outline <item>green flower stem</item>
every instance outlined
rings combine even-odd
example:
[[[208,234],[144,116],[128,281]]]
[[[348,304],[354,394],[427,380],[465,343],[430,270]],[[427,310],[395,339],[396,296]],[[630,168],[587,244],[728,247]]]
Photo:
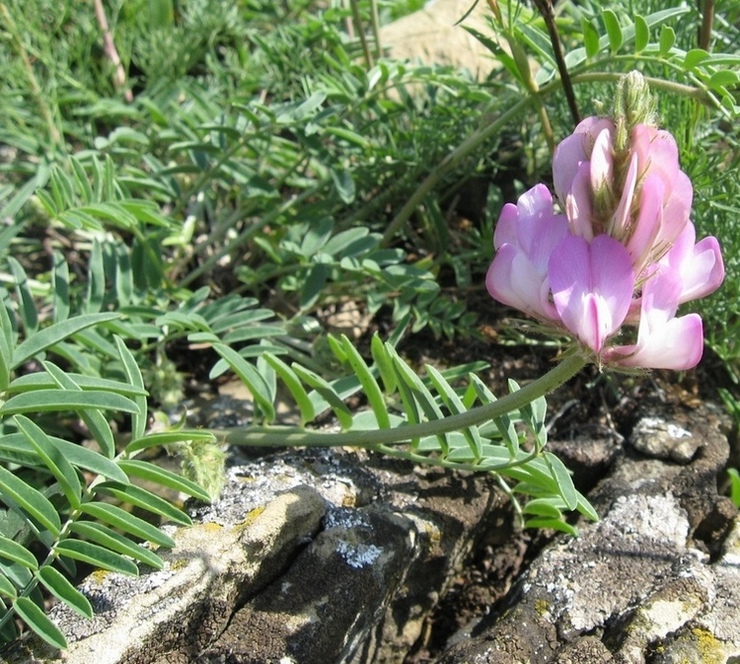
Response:
[[[288,427],[262,427],[213,430],[214,435],[224,435],[227,443],[255,447],[321,447],[352,446],[387,452],[384,446],[404,443],[414,439],[460,430],[489,421],[521,408],[552,391],[569,380],[587,364],[587,359],[576,352],[562,359],[559,364],[544,375],[520,389],[492,403],[474,408],[466,412],[449,416],[442,419],[402,425],[394,428],[329,433],[300,430]],[[454,464],[460,469],[461,464]]]
[[[391,242],[398,231],[425,198],[443,178],[449,171],[453,169],[471,153],[474,149],[497,133],[510,121],[520,116],[526,108],[537,101],[536,96],[527,96],[519,101],[489,124],[481,127],[471,134],[455,149],[446,156],[421,184],[388,226],[382,237],[381,246],[386,246]]]

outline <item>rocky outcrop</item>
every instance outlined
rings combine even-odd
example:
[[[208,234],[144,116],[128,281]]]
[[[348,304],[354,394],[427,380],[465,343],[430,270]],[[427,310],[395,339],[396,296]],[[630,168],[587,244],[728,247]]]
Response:
[[[734,661],[740,654],[740,523],[728,498],[717,495],[717,480],[727,459],[728,447],[719,429],[719,418],[709,409],[701,408],[699,413],[669,418],[652,414],[639,418],[624,452],[590,496],[602,517],[600,523],[583,525],[579,539],[559,538],[534,561],[497,612],[456,638],[457,643],[439,659],[440,664],[536,662],[567,662],[578,664],[609,662],[624,664]]]
[[[162,571],[144,570],[138,578],[95,572],[80,587],[95,607],[96,617],[88,621],[59,606],[51,614],[72,642],[67,652],[53,652],[32,638],[15,646],[4,661],[94,664],[261,663],[301,664],[401,662],[427,639],[435,611],[479,543],[510,545],[512,517],[489,478],[416,467],[400,462],[339,450],[282,452],[251,460],[235,458],[223,498],[213,506],[193,505],[194,528],[172,530],[178,547],[162,554],[167,564]],[[556,536],[518,577],[502,602],[477,608],[478,615],[432,660],[447,664],[532,662],[615,663],[726,662],[740,656],[740,524],[728,499],[717,494],[716,484],[727,457],[728,443],[711,408],[669,413],[655,404],[646,404],[644,414],[636,418],[631,437],[553,443],[559,454],[579,468],[576,477],[602,516],[600,523],[580,523],[580,537]]]
[[[505,502],[486,477],[456,475],[341,451],[278,453],[253,461],[242,460],[228,470],[228,484],[223,496],[214,506],[194,506],[195,527],[172,530],[178,546],[171,551],[159,551],[166,563],[163,571],[143,570],[139,578],[96,572],[80,586],[95,608],[95,618],[89,621],[58,605],[51,614],[71,642],[68,651],[54,652],[34,638],[18,645],[4,660],[10,662],[65,662],[79,664],[171,664],[181,662],[399,662],[419,638],[425,622],[487,524],[501,523]]]

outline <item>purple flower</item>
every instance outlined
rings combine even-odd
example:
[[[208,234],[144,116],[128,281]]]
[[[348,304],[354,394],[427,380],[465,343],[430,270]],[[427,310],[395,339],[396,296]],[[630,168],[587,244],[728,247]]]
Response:
[[[690,179],[679,169],[677,144],[670,133],[640,122],[626,128],[623,120],[591,117],[584,120],[556,149],[553,160],[554,188],[564,215],[554,211],[552,196],[544,185],[535,186],[520,197],[516,205],[507,204],[502,211],[494,236],[495,256],[485,279],[491,296],[573,336],[599,365],[608,364],[626,367],[686,369],[697,365],[703,349],[702,319],[696,314],[675,317],[679,304],[713,293],[725,277],[718,240],[710,236],[696,243],[694,226],[689,218],[693,195]]]
[[[516,205],[508,203],[503,207],[494,235],[494,246],[497,250],[496,257],[489,268],[486,279],[487,288],[492,297],[499,301],[540,319],[547,320],[557,320],[558,314],[550,298],[548,274],[548,263],[555,247],[569,233],[566,217],[554,213],[552,197],[546,186],[541,184],[535,186],[520,197]]]

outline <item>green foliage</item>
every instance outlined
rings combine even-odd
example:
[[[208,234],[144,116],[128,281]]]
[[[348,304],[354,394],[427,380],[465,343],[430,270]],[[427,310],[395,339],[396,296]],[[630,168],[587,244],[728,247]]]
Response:
[[[596,513],[585,498],[575,489],[569,473],[560,460],[547,451],[546,403],[543,396],[516,409],[496,408],[497,399],[474,372],[453,368],[441,372],[429,364],[424,367],[425,377],[419,376],[388,342],[383,343],[377,335],[371,341],[373,364],[369,366],[345,335],[339,338],[329,336],[329,348],[349,373],[328,382],[294,361],[290,366],[269,352],[264,354],[263,379],[256,385],[253,375],[244,375],[245,364],[238,354],[226,352],[226,347],[217,349],[254,395],[263,422],[270,424],[275,418],[274,403],[278,396],[278,386],[274,378],[278,376],[299,406],[302,422],[299,428],[258,426],[227,431],[227,442],[248,445],[351,445],[420,463],[455,469],[482,471],[512,482],[512,487],[504,483],[526,526],[553,528],[574,534],[576,529],[565,520],[563,512],[577,510],[589,518],[596,519]],[[328,414],[335,416],[345,434],[330,435],[307,433],[304,426]],[[437,422],[457,416],[466,417],[476,409],[480,411],[489,408],[473,423],[465,422],[426,434],[409,425],[421,425],[422,430]],[[346,406],[346,399],[363,395],[369,408],[352,411]],[[510,393],[514,394],[520,387],[510,380]],[[526,437],[516,425],[525,425],[530,435]],[[466,384],[455,386],[462,376]]]
[[[205,501],[210,498],[201,488],[183,478],[164,475],[151,462],[132,459],[140,451],[163,442],[160,434],[145,435],[146,393],[136,362],[120,336],[114,336],[109,328],[122,319],[119,313],[80,313],[45,324],[38,311],[31,315],[32,300],[24,295],[25,278],[18,281],[15,300],[4,289],[0,294],[0,356],[2,360],[2,379],[0,383],[0,496],[5,507],[0,513],[0,584],[5,601],[0,612],[0,633],[13,639],[16,617],[55,647],[65,647],[65,638],[44,614],[38,589],[42,587],[85,616],[93,614],[89,602],[67,579],[75,574],[77,562],[128,574],[139,573],[134,560],[156,567],[162,567],[161,557],[137,543],[142,540],[167,549],[175,544],[171,538],[145,520],[116,505],[102,502],[111,497],[152,515],[186,525],[191,523],[187,515],[147,489],[131,484],[130,477],[145,475],[162,486],[172,487]],[[111,338],[109,362],[117,368],[108,375],[72,371],[89,367],[84,346],[78,346],[74,354],[63,350],[87,333]],[[55,433],[71,415],[83,421],[97,449],[90,449]],[[133,430],[141,435],[126,446],[117,446],[110,422],[111,415],[130,415]],[[194,439],[214,439],[211,434],[180,429],[169,432],[167,442],[181,444]],[[49,359],[54,356],[73,358],[67,371]],[[18,276],[25,275],[18,264]],[[26,373],[35,364],[35,373]]]
[[[575,532],[563,514],[572,510],[596,518],[561,462],[548,451],[544,399],[505,411],[471,366],[459,372],[426,366],[421,377],[395,349],[396,341],[424,330],[454,340],[476,332],[475,297],[490,259],[492,226],[502,204],[537,180],[550,179],[551,146],[572,130],[557,59],[543,20],[525,2],[492,2],[491,31],[475,34],[493,53],[493,69],[486,81],[446,68],[369,56],[345,27],[353,14],[336,3],[246,1],[214,4],[201,0],[106,3],[110,31],[128,79],[117,82],[91,6],[87,3],[10,0],[0,5],[0,96],[3,100],[0,163],[0,401],[0,636],[12,640],[17,617],[56,647],[65,640],[40,609],[46,592],[87,616],[91,605],[73,586],[79,563],[134,574],[139,563],[159,568],[162,559],[141,540],[166,548],[172,541],[128,509],[187,525],[185,513],[139,484],[140,480],[203,499],[218,492],[223,459],[212,432],[169,426],[150,432],[149,413],[158,408],[180,411],[187,374],[204,383],[234,372],[253,395],[256,426],[228,433],[231,441],[317,441],[308,427],[329,413],[346,432],[320,444],[352,444],[417,462],[492,473],[511,497],[525,525]],[[609,5],[586,0],[558,3],[556,20],[576,101],[583,115],[601,112],[592,99],[610,100],[619,75],[637,67],[650,78],[663,122],[679,139],[684,167],[694,181],[697,231],[718,235],[725,249],[727,279],[724,288],[702,306],[708,342],[738,382],[740,232],[738,228],[738,10],[718,7],[711,48],[695,42],[701,17],[694,8],[642,0]],[[327,312],[349,302],[388,334],[388,343],[374,335],[364,355],[347,337],[328,335]],[[456,203],[471,176],[492,178],[481,218],[458,224]],[[417,9],[421,2],[359,2],[361,22],[388,21]],[[162,445],[181,454],[188,477],[165,470],[140,457]],[[302,429],[280,429],[276,406],[279,390],[289,392],[298,408]],[[351,395],[368,405],[359,412],[346,404]],[[472,423],[465,418],[481,409],[491,417]],[[521,392],[513,381],[503,402]],[[736,407],[737,396],[725,391],[728,408]]]

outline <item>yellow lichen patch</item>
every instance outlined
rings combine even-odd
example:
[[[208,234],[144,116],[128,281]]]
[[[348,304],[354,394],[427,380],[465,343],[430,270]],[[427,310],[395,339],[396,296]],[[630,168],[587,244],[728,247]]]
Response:
[[[549,604],[545,599],[540,599],[535,601],[534,606],[535,611],[541,616],[544,616],[549,613]]]
[[[708,630],[698,627],[691,630],[695,637],[699,651],[701,655],[701,660],[703,664],[724,664],[725,660],[725,651],[720,641]]]
[[[89,575],[89,579],[99,586],[102,586],[106,577],[111,573],[107,570],[97,569]]]
[[[265,506],[260,506],[251,510],[246,514],[245,518],[241,523],[236,526],[239,529],[243,529],[248,527],[265,511]]]

